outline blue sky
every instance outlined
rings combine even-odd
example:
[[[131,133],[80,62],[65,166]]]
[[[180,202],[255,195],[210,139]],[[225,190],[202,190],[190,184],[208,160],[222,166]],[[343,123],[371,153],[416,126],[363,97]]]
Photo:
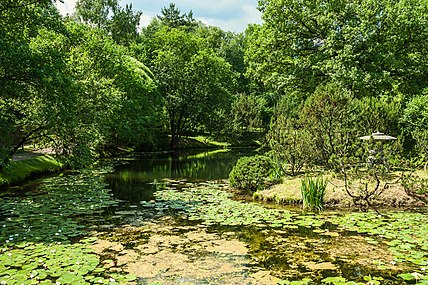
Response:
[[[186,13],[192,10],[195,18],[209,25],[217,26],[225,30],[236,32],[241,32],[245,30],[246,26],[250,23],[261,23],[261,15],[257,8],[257,0],[177,0],[173,1],[169,0],[146,1],[142,0],[122,0],[119,4],[123,5],[132,3],[134,10],[140,10],[144,13],[140,24],[145,27],[155,15],[159,14],[162,7],[168,6],[172,1],[182,13]],[[57,6],[62,14],[72,13],[76,0],[64,0],[64,4],[57,2]]]

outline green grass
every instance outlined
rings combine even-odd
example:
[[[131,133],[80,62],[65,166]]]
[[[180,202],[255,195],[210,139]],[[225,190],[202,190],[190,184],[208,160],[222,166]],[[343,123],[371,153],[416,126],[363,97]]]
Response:
[[[226,142],[220,142],[216,141],[209,137],[203,136],[197,136],[192,138],[200,142],[209,146],[214,146],[219,147],[226,148],[231,145],[230,144]]]
[[[0,173],[0,187],[15,184],[23,181],[35,175],[46,173],[61,169],[63,165],[50,155],[44,155],[42,156],[38,156],[30,159],[19,161],[13,162],[6,166]]]

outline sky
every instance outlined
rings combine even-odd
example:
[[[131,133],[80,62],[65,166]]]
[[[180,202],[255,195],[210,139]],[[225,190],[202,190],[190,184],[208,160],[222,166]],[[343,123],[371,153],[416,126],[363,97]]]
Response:
[[[186,13],[192,10],[194,18],[208,25],[219,27],[227,31],[238,32],[243,32],[249,23],[261,23],[261,14],[257,9],[257,0],[174,0],[154,0],[150,1],[146,0],[119,0],[120,6],[125,6],[125,4],[132,4],[134,10],[139,10],[143,12],[140,26],[147,26],[152,18],[160,14],[161,8],[168,6],[172,1],[176,6],[182,13]],[[64,15],[73,13],[74,7],[77,0],[64,0],[64,4],[57,1],[57,6],[60,12]]]

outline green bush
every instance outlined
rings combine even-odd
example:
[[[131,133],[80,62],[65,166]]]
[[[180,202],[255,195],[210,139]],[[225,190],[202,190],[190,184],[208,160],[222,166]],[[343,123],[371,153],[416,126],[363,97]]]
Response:
[[[272,171],[273,167],[271,159],[265,156],[258,155],[251,157],[243,157],[239,159],[237,163],[232,170],[229,175],[230,185],[235,188],[240,189],[252,191],[260,190],[266,185]]]
[[[323,179],[322,177],[313,178],[309,177],[305,177],[302,181],[301,187],[301,191],[303,202],[303,206],[305,209],[318,210],[322,210],[324,205],[324,200],[325,192],[327,184],[327,179]]]
[[[428,204],[428,178],[423,178],[418,176],[414,174],[404,174],[401,179],[401,183],[404,189],[407,194],[408,195],[425,203],[426,204]]]

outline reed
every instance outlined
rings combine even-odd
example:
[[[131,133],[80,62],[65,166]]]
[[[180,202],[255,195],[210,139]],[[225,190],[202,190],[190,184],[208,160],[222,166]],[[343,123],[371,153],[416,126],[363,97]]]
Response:
[[[312,210],[316,210],[320,211],[323,210],[324,204],[324,200],[325,192],[327,184],[327,179],[323,179],[322,177],[318,177],[314,178],[310,177],[305,177],[301,182],[301,191],[303,202],[303,208]]]

